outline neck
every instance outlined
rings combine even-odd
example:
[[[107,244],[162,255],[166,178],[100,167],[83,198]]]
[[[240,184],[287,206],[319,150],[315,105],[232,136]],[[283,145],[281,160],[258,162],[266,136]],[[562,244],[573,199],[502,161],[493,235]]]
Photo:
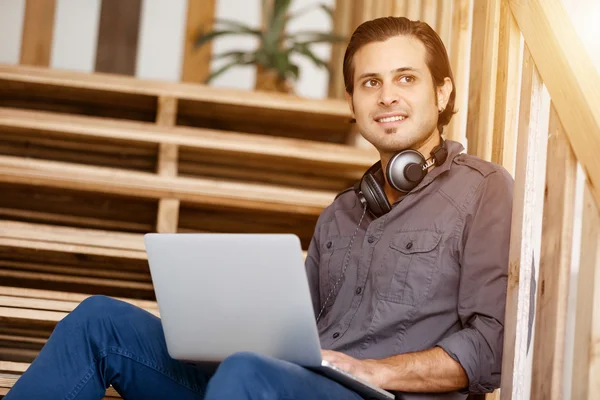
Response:
[[[434,133],[421,142],[409,148],[419,152],[427,159],[429,158],[432,150],[441,143],[441,138],[436,128]],[[393,204],[401,198],[404,194],[396,190],[390,186],[384,172],[384,181],[385,179],[384,190],[390,204]],[[382,170],[385,171],[390,160],[395,153],[380,153]]]

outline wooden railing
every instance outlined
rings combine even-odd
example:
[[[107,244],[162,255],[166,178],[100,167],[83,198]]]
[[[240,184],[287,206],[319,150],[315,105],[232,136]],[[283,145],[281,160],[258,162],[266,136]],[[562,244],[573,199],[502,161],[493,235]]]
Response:
[[[600,199],[600,75],[594,67],[559,0],[491,0],[476,4],[485,15],[485,24],[474,23],[473,37],[484,41],[482,58],[472,59],[478,73],[471,73],[470,91],[478,90],[479,112],[469,114],[469,151],[504,166],[514,175],[515,181],[502,378],[500,399],[594,399],[600,396],[600,219],[598,212]]]

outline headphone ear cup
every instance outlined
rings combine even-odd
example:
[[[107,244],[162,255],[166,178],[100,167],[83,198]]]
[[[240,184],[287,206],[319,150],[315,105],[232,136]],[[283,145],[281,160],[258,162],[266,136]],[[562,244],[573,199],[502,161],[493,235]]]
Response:
[[[374,177],[368,174],[363,177],[360,185],[360,189],[366,201],[370,211],[377,217],[379,217],[391,211],[391,207],[385,193]]]

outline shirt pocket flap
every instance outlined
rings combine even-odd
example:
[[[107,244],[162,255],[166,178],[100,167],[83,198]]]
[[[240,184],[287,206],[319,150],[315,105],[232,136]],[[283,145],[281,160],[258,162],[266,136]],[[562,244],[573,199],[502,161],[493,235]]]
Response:
[[[392,240],[390,246],[396,250],[408,255],[412,254],[429,252],[436,248],[441,238],[441,233],[431,230],[420,230],[416,231],[400,231]]]
[[[332,251],[343,249],[348,247],[350,242],[351,237],[347,236],[332,236],[327,238],[327,240],[323,243],[322,248],[322,252],[334,252]]]

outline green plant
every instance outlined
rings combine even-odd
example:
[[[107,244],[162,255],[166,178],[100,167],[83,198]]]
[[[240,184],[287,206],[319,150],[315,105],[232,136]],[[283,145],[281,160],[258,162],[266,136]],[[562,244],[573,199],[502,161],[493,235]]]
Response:
[[[213,31],[203,33],[196,38],[195,44],[198,48],[216,37],[228,35],[249,35],[255,37],[259,40],[259,44],[255,50],[245,51],[230,51],[214,55],[214,59],[228,59],[226,63],[208,76],[206,83],[233,67],[254,64],[267,71],[276,73],[276,77],[281,83],[289,79],[297,80],[300,74],[298,65],[292,62],[291,55],[296,54],[306,57],[319,67],[325,68],[329,71],[328,63],[315,55],[310,46],[315,43],[336,42],[345,40],[345,38],[329,32],[304,31],[291,34],[286,34],[285,29],[288,22],[316,8],[321,9],[333,19],[333,9],[323,4],[317,4],[306,7],[293,14],[288,13],[292,0],[272,0],[272,7],[267,10],[267,0],[262,0],[263,9],[269,11],[268,17],[263,29],[257,29],[237,21],[225,19],[216,19]]]

